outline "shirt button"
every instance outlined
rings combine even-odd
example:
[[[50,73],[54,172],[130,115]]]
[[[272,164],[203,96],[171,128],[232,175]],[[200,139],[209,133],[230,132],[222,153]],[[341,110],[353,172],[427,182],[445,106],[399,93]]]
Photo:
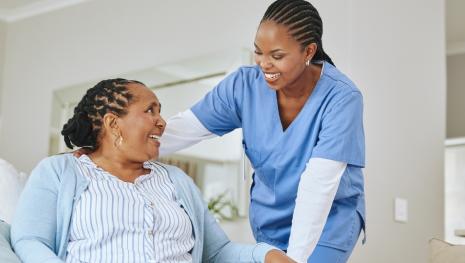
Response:
[[[151,231],[149,231],[148,234],[151,235],[154,233]]]
[[[151,202],[148,204],[151,206],[153,206],[153,203]]]

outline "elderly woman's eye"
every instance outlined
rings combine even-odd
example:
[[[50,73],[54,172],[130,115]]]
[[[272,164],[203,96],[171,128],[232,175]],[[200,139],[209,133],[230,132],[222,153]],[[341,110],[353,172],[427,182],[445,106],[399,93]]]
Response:
[[[152,113],[153,112],[152,109],[148,109],[147,111],[148,113]]]

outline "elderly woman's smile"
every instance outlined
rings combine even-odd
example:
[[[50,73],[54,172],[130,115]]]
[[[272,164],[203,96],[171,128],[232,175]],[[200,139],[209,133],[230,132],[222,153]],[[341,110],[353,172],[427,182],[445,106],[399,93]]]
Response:
[[[158,141],[161,136],[162,135],[158,135],[152,134],[154,135],[149,135],[149,139],[150,137],[151,139],[157,146],[158,147],[160,146],[160,142]]]

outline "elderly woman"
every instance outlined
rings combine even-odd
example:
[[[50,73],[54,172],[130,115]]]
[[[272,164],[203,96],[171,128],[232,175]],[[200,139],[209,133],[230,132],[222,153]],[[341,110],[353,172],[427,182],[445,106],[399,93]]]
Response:
[[[178,168],[149,161],[159,155],[160,138],[164,131],[166,123],[160,115],[161,105],[155,94],[140,82],[121,79],[103,80],[89,90],[75,109],[74,115],[64,127],[62,133],[69,148],[76,146],[91,146],[95,152],[76,158],[71,154],[50,157],[43,160],[32,173],[19,201],[12,227],[12,246],[23,263],[36,262],[201,262],[294,262],[282,252],[266,244],[248,245],[230,242],[209,211],[193,181]]]

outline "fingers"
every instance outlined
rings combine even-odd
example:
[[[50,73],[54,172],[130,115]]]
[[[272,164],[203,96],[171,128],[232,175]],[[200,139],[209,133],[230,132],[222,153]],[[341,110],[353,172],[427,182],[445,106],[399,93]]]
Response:
[[[89,154],[94,152],[94,150],[88,147],[83,147],[85,148],[81,148],[73,152],[74,157],[78,158],[82,156],[84,154],[88,155]]]
[[[272,250],[268,252],[265,257],[265,263],[297,263],[289,257],[283,252],[279,250]]]
[[[81,149],[79,149],[73,152],[74,157],[79,158],[83,153],[82,154]]]

